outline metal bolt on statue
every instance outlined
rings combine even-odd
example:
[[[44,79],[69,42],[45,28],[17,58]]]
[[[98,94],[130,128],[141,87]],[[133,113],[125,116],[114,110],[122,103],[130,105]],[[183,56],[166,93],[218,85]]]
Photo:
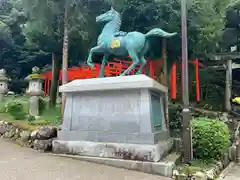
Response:
[[[156,36],[160,37],[169,38],[176,35],[178,33],[169,33],[159,28],[155,28],[151,30],[146,34],[141,33],[136,31],[132,32],[124,32],[120,31],[121,21],[121,14],[112,8],[109,11],[96,17],[96,23],[106,23],[101,33],[98,38],[97,45],[90,50],[88,58],[87,63],[90,67],[94,67],[92,60],[93,53],[102,53],[104,54],[100,71],[99,77],[104,77],[104,71],[105,65],[110,55],[122,56],[127,57],[125,56],[130,56],[133,62],[130,67],[123,72],[121,76],[127,75],[133,69],[138,65],[140,65],[140,67],[136,74],[141,74],[143,69],[146,64],[146,60],[144,56],[147,51],[149,47],[149,43],[148,38],[151,37]]]

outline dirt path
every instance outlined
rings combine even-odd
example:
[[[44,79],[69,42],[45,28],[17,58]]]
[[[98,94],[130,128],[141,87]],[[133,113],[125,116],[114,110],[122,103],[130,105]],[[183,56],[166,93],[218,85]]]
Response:
[[[10,142],[7,142],[1,139],[0,140],[0,172],[1,180],[114,180],[171,180],[168,178],[162,177],[143,173],[110,167],[102,165],[94,164],[77,160],[53,156],[49,154],[42,154],[34,151],[30,149],[20,147]]]

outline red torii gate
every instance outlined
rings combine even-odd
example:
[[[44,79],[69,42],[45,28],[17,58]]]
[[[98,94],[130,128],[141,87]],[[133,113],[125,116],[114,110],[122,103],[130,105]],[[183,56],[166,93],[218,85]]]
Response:
[[[68,81],[76,80],[77,79],[81,79],[96,78],[98,75],[100,71],[100,65],[96,64],[94,68],[91,68],[85,65],[84,66],[69,68],[68,71]],[[116,60],[116,59],[112,62],[107,62],[105,69],[105,75],[106,77],[115,76],[119,76],[124,70],[128,68],[131,63],[130,61],[124,60]],[[148,62],[146,66],[143,71],[143,73],[146,73],[148,69],[148,76],[154,79],[155,79],[159,78],[160,74],[158,74],[158,70],[159,70],[161,65],[163,65],[163,61],[161,60],[150,60],[146,61]],[[172,99],[176,99],[177,95],[177,63],[173,63],[170,74],[170,96]],[[190,62],[195,66],[196,93],[196,100],[200,102],[200,94],[199,73],[199,66],[203,68],[203,65],[199,63],[198,59],[195,60]],[[44,85],[44,94],[45,96],[50,94],[50,82],[52,79],[52,72],[47,72],[43,74],[43,76],[45,80]],[[135,73],[139,68],[139,65],[137,68],[133,69],[130,73],[130,75]],[[60,74],[59,81],[63,80],[62,79],[62,73],[60,70]],[[180,67],[181,69],[181,65],[180,63]]]
[[[171,68],[170,77],[170,96],[172,99],[176,99],[177,97],[177,63],[173,63]],[[200,86],[199,71],[199,67],[203,68],[204,66],[201,62],[200,64],[198,59],[193,60],[195,61],[191,61],[191,65],[192,63],[195,67],[195,76],[196,92],[196,101],[200,101]],[[179,67],[182,68],[181,64],[179,64]],[[182,83],[182,87],[183,89],[183,85]]]

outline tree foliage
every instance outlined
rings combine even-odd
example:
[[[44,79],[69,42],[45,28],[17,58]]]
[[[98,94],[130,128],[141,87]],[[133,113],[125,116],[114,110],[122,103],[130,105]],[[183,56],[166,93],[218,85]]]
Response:
[[[236,0],[238,1],[235,1],[228,6],[226,13],[226,21],[225,25],[226,25],[224,30],[222,42],[223,48],[227,49],[225,50],[228,51],[229,51],[230,47],[233,46],[237,45],[239,51],[240,43],[239,39],[240,33],[240,1]]]
[[[218,120],[211,119],[205,118],[197,118],[192,121],[193,135],[193,139],[194,157],[198,159],[211,160],[213,160],[220,159],[222,155],[226,152],[230,142],[230,134],[227,126],[225,123]]]
[[[0,64],[0,68],[6,68],[10,76],[13,80],[18,77],[23,72],[24,68],[19,65],[19,62],[27,58],[30,53],[31,52],[27,52],[24,46],[25,41],[25,37],[22,32],[22,25],[25,23],[26,19],[22,10],[20,6],[19,5],[20,1],[19,0],[15,1],[11,0],[3,0],[0,7],[0,59],[1,63]]]

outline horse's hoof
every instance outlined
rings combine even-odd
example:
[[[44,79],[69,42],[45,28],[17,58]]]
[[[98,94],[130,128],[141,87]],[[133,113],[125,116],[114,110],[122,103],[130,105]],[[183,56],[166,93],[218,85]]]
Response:
[[[94,68],[94,65],[91,63],[87,63],[90,68]]]

